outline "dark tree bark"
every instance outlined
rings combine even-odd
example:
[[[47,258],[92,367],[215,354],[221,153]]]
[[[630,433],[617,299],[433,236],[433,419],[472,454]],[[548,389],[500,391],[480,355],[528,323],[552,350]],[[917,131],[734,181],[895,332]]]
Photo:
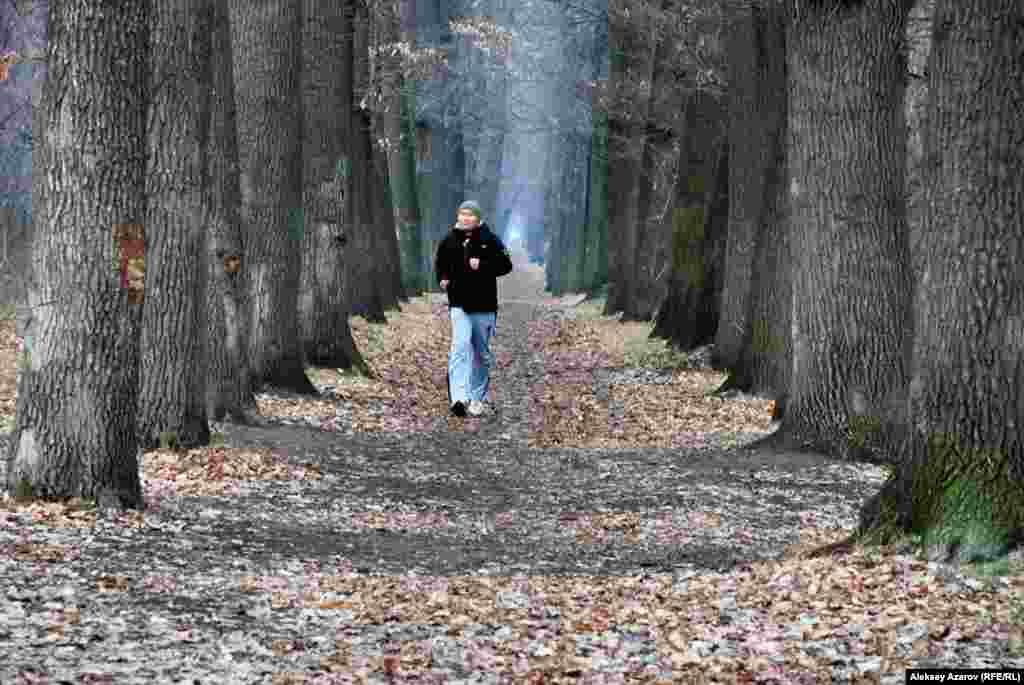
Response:
[[[253,422],[257,413],[249,361],[250,324],[240,207],[239,169],[231,35],[227,0],[213,0],[211,72],[210,117],[206,150],[209,185],[207,199],[208,208],[206,254],[208,295],[206,348],[207,384],[207,415],[209,419],[247,424]]]
[[[302,140],[303,124],[301,82],[301,0],[230,0],[232,43],[235,56],[235,84],[243,222],[245,227],[245,258],[251,310],[250,363],[254,381],[313,395],[317,391],[305,374],[300,340],[297,302],[301,273],[303,225],[302,206]]]
[[[593,291],[608,281],[608,185],[609,176],[608,155],[608,120],[604,113],[597,112],[594,117],[595,121],[591,144],[588,203],[587,251],[584,269],[584,288],[588,291]]]
[[[204,356],[206,326],[207,268],[205,244],[207,169],[205,158],[210,109],[210,29],[212,18],[212,0],[163,0],[153,6],[150,22],[150,100],[148,118],[149,155],[147,177],[147,203],[146,298],[140,344],[142,361],[137,419],[140,444],[146,448],[159,447],[162,434],[171,434],[179,447],[192,448],[209,442],[209,427],[206,414],[206,367]]]
[[[369,117],[357,110],[352,112],[352,137],[349,151],[352,164],[351,191],[353,239],[355,251],[350,261],[355,268],[349,278],[357,279],[351,282],[351,294],[354,313],[376,323],[386,323],[385,305],[381,290],[381,282],[385,275],[385,266],[381,264],[380,241],[376,234],[375,216],[376,212],[372,185],[375,179]]]
[[[671,210],[664,230],[673,232],[667,294],[658,308],[651,336],[665,339],[678,349],[689,350],[712,341],[719,321],[719,305],[722,289],[725,244],[728,227],[728,145],[722,123],[722,106],[713,95],[697,92],[689,98],[678,134],[681,145]]]
[[[415,81],[405,79],[401,71],[396,68],[393,81],[389,84],[395,92],[389,99],[387,111],[381,114],[382,128],[389,141],[387,157],[389,184],[398,240],[402,294],[406,297],[415,296],[431,286],[430,273],[424,270],[423,232],[418,201],[416,170]],[[390,37],[407,43],[415,48],[415,0],[397,0],[399,26],[387,28],[393,32]]]
[[[632,290],[623,313],[623,320],[650,321],[656,312],[659,302],[656,285],[659,266],[655,258],[664,223],[656,220],[657,209],[653,205],[653,201],[657,196],[654,189],[657,156],[671,140],[671,133],[665,130],[658,130],[654,104],[655,97],[666,88],[673,75],[667,59],[669,46],[668,39],[663,36],[653,38],[650,79],[651,91],[647,101],[647,116],[644,122],[641,168],[642,175],[637,179],[636,202],[636,228],[633,243],[633,268],[630,278]],[[666,13],[672,8],[673,0],[662,0],[659,5],[661,12]]]
[[[909,1],[869,0],[856,4],[835,1],[791,4],[789,31],[801,39],[786,41],[789,100],[787,159],[790,167],[791,235],[794,249],[793,380],[785,417],[777,441],[802,443],[839,455],[868,458],[884,448],[884,436],[863,429],[891,391],[905,383],[904,335],[909,311],[910,270],[904,207],[905,135],[902,115],[905,65],[901,52]]]
[[[908,62],[907,67],[908,78],[905,99],[905,110],[907,145],[907,157],[906,198],[909,242],[915,281],[921,277],[923,268],[920,257],[924,254],[921,225],[924,207],[923,166],[923,135],[928,93],[927,62],[931,46],[932,24],[935,0],[917,0],[908,18],[906,36]]]
[[[786,121],[785,20],[781,8],[770,5],[751,9],[741,19],[743,27],[729,55],[735,60],[733,72],[738,81],[731,83],[738,101],[732,109],[730,136],[739,135],[743,144],[731,143],[731,165],[746,165],[745,169],[731,172],[730,201],[746,205],[729,213],[750,223],[754,238],[748,304],[741,347],[722,390],[737,389],[776,399],[776,418],[781,418],[789,387],[792,355],[791,351],[792,295],[788,222],[786,211]],[[730,223],[730,234],[734,226],[745,232],[747,226]],[[735,272],[727,271],[726,283]]]
[[[381,171],[380,148],[374,141],[377,137],[370,107],[371,95],[368,90],[371,79],[371,62],[369,52],[373,34],[374,22],[366,2],[357,2],[356,13],[354,53],[356,58],[356,94],[360,99],[359,113],[361,117],[360,128],[365,131],[366,221],[369,232],[371,253],[370,262],[373,266],[372,297],[377,300],[382,311],[398,308],[399,289],[395,284],[395,265],[391,248],[394,237],[394,218],[391,208],[384,209],[383,192],[386,187],[386,166]]]
[[[306,136],[303,142],[303,201],[306,230],[303,236],[303,264],[299,300],[299,316],[304,357],[310,365],[337,368],[363,367],[361,358],[355,346],[348,320],[350,310],[345,279],[346,244],[345,219],[345,176],[337,169],[345,151],[344,127],[338,114],[343,106],[340,79],[344,54],[343,42],[349,29],[343,6],[339,4],[323,6],[313,0],[304,0],[302,86]]]
[[[373,322],[386,324],[385,307],[380,285],[382,273],[374,216],[376,212],[372,186],[374,179],[371,134],[371,123],[368,112],[360,108],[361,94],[366,82],[368,22],[360,2],[351,1],[347,3],[352,28],[348,59],[350,71],[343,74],[343,80],[351,84],[348,94],[349,107],[340,111],[347,114],[349,128],[346,137],[351,165],[349,200],[347,204],[348,222],[351,232],[351,252],[349,282],[353,312]]]
[[[638,212],[640,187],[644,172],[643,166],[647,122],[649,114],[650,84],[654,69],[655,46],[644,43],[639,46],[631,45],[625,28],[617,23],[610,27],[611,59],[610,77],[613,89],[623,88],[627,83],[647,83],[649,88],[639,90],[631,107],[612,112],[609,124],[608,235],[609,282],[604,316],[627,311],[633,298],[637,234],[642,228]],[[627,0],[612,0],[621,4]]]
[[[36,197],[46,204],[35,212],[33,259],[28,297],[29,313],[18,393],[16,421],[8,457],[7,486],[16,494],[46,497],[95,497],[100,506],[142,507],[136,424],[139,372],[139,344],[145,211],[147,78],[150,3],[140,2],[116,6],[95,0],[50,0],[48,21],[47,76],[44,87],[45,128],[37,131],[36,144],[44,147],[45,175],[34,178],[43,185]]]
[[[737,10],[737,15],[730,24],[727,47],[729,79],[728,110],[728,124],[730,153],[730,216],[725,263],[726,275],[721,306],[721,318],[715,338],[713,362],[717,368],[734,369],[739,361],[748,326],[748,300],[750,292],[755,239],[761,222],[764,198],[764,170],[759,163],[767,131],[758,109],[761,89],[784,87],[784,83],[763,84],[758,67],[763,61],[759,19],[760,9],[754,4]]]
[[[387,309],[400,310],[400,302],[405,299],[402,291],[399,246],[388,172],[387,154],[383,148],[373,145],[374,193],[376,222],[378,226],[377,233],[380,243],[380,258],[383,269],[382,278],[382,295]]]
[[[1024,350],[1024,188],[1024,158],[1020,153],[1024,129],[1024,7],[1016,0],[937,0],[928,75],[929,105],[925,136],[925,215],[922,222],[923,276],[916,284],[911,378],[904,422],[908,435],[892,478],[862,511],[861,533],[872,532],[885,540],[903,531],[922,535],[924,544],[967,562],[997,557],[1024,540]]]

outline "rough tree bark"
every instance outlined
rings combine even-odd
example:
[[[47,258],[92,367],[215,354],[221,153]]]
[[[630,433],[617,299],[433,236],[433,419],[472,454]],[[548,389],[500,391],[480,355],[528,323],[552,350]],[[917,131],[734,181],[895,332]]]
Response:
[[[1024,8],[1018,0],[937,0],[928,77],[929,103],[925,133],[925,214],[922,221],[923,277],[916,283],[911,377],[903,422],[908,432],[894,475],[863,510],[860,531],[886,540],[903,531],[920,535],[925,546],[965,562],[995,558],[1024,540],[1024,343],[1024,191],[1024,158],[1020,153],[1024,132]]]
[[[360,109],[367,142],[366,159],[367,216],[371,241],[371,263],[374,268],[373,287],[373,297],[380,300],[380,307],[384,310],[397,309],[400,295],[400,287],[396,282],[397,271],[392,249],[395,238],[395,228],[393,212],[390,206],[385,207],[384,194],[387,186],[386,167],[380,156],[382,150],[376,142],[378,135],[371,107],[372,95],[368,91],[372,78],[373,63],[370,58],[370,47],[375,39],[374,22],[368,2],[358,2],[356,16],[354,50],[357,57],[356,92],[360,98]]]
[[[725,262],[726,276],[721,305],[721,318],[715,338],[713,362],[717,368],[733,369],[737,366],[748,325],[747,318],[755,240],[760,223],[764,198],[764,171],[758,163],[767,132],[764,124],[759,118],[759,91],[764,87],[784,87],[784,83],[761,84],[758,66],[762,61],[758,19],[759,8],[752,4],[736,10],[736,14],[729,26],[727,50],[729,78],[728,109],[728,131],[730,162],[730,214]]]
[[[257,413],[249,361],[250,326],[248,293],[240,211],[239,167],[231,35],[227,0],[213,0],[210,117],[206,147],[208,173],[206,262],[207,266],[207,332],[206,336],[207,396],[207,419],[247,424],[253,422]]]
[[[671,132],[658,127],[654,103],[657,94],[666,88],[668,80],[673,78],[667,58],[669,48],[668,39],[663,35],[668,27],[652,28],[652,48],[650,80],[650,94],[647,100],[647,115],[644,122],[641,167],[642,176],[637,180],[635,219],[637,223],[633,238],[633,268],[630,278],[632,289],[623,314],[623,320],[650,321],[656,312],[659,302],[655,285],[658,275],[655,253],[661,239],[662,221],[652,221],[656,212],[653,201],[657,195],[654,188],[658,153],[671,143]],[[662,0],[659,7],[661,14],[668,13],[675,0]]]
[[[381,244],[380,253],[383,267],[382,282],[382,295],[387,309],[400,310],[400,302],[406,299],[402,289],[399,246],[389,178],[387,153],[381,146],[373,145],[374,195],[377,220],[379,227],[377,234]]]
[[[324,6],[312,0],[304,0],[302,85],[305,138],[303,142],[303,210],[307,229],[303,236],[303,264],[298,305],[304,358],[311,365],[338,368],[363,367],[348,324],[350,310],[345,279],[346,242],[348,238],[344,230],[345,212],[345,177],[337,170],[344,151],[344,128],[338,115],[342,107],[339,78],[342,72],[343,42],[349,29],[343,7],[339,4]]]
[[[730,173],[730,202],[744,204],[729,214],[742,219],[742,231],[748,221],[753,232],[753,260],[742,344],[730,370],[731,374],[721,389],[737,389],[776,399],[776,418],[782,417],[790,381],[792,296],[788,222],[786,214],[786,122],[785,17],[780,7],[772,5],[751,7],[741,19],[743,27],[730,54],[734,62],[733,72],[739,80],[731,86],[742,94],[731,112],[730,135],[740,135],[743,145],[732,144],[730,163],[746,167]]]
[[[368,43],[366,37],[369,27],[361,2],[349,0],[346,5],[350,23],[349,42],[346,46],[348,68],[342,78],[350,87],[342,89],[347,93],[348,105],[338,113],[349,120],[346,136],[350,166],[348,201],[346,205],[352,258],[348,260],[350,294],[353,312],[373,322],[386,324],[385,307],[380,287],[382,266],[379,262],[379,242],[375,234],[377,228],[374,221],[375,209],[372,186],[373,181],[371,123],[368,113],[360,108],[361,92],[366,83]]]
[[[688,100],[678,133],[680,156],[673,192],[673,199],[665,230],[672,231],[672,245],[667,294],[659,306],[651,336],[665,339],[678,349],[689,350],[713,340],[719,320],[718,303],[721,297],[727,222],[727,206],[722,208],[721,195],[728,195],[728,168],[728,148],[722,121],[723,107],[715,97],[706,93],[696,92]]]
[[[588,241],[584,271],[584,288],[588,291],[594,291],[607,281],[608,275],[608,161],[608,118],[603,112],[595,112],[590,156],[589,187],[588,226],[587,231]]]
[[[184,449],[206,444],[210,433],[206,413],[206,373],[204,336],[206,332],[207,264],[205,259],[207,166],[205,157],[210,107],[210,29],[212,18],[212,0],[162,0],[153,6],[150,22],[150,100],[148,116],[148,134],[146,286],[141,336],[141,369],[137,423],[140,444],[145,448],[159,447],[163,434]]]
[[[316,395],[316,389],[305,375],[299,331],[297,302],[301,272],[303,227],[302,206],[302,138],[303,124],[301,82],[301,0],[229,0],[233,51],[243,220],[245,228],[245,258],[251,310],[250,363],[255,382]]]
[[[613,93],[636,81],[638,91],[629,108],[620,107],[611,114],[609,124],[608,230],[609,286],[604,312],[605,316],[627,311],[633,295],[634,285],[636,234],[641,228],[638,213],[638,195],[643,174],[643,162],[651,78],[654,70],[655,47],[643,42],[640,46],[631,45],[626,27],[617,21],[610,29],[611,59],[610,77]],[[620,6],[614,14],[629,15],[622,5],[628,0],[611,0]]]
[[[388,111],[383,115],[385,131],[391,144],[388,151],[388,166],[390,187],[398,235],[403,295],[414,296],[431,287],[429,272],[424,270],[423,237],[416,182],[415,82],[406,80],[400,70],[396,70],[391,85],[395,91],[388,104]],[[398,0],[399,27],[396,38],[415,49],[415,0]]]
[[[783,443],[795,442],[847,457],[869,458],[884,449],[885,435],[869,429],[874,413],[905,380],[904,334],[909,312],[910,271],[904,208],[905,134],[902,118],[905,69],[902,47],[909,2],[831,0],[812,3],[790,3],[788,31],[801,39],[787,41],[788,127],[787,158],[790,170],[791,236],[794,249],[793,380],[783,425],[773,438]]]
[[[48,25],[47,76],[44,86],[45,127],[37,132],[36,145],[45,146],[46,173],[33,179],[43,185],[36,197],[47,205],[35,213],[33,260],[28,295],[29,315],[19,383],[16,420],[8,456],[7,485],[16,494],[50,497],[95,497],[99,506],[142,507],[135,414],[138,394],[144,218],[145,214],[147,75],[150,2],[138,2],[116,7],[98,0],[50,0]]]

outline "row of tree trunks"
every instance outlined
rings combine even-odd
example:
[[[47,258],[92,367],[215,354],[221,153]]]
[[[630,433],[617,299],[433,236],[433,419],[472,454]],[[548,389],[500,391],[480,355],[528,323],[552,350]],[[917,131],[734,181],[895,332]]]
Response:
[[[96,497],[100,505],[140,506],[142,494],[138,473],[137,401],[139,396],[141,293],[137,277],[146,213],[149,3],[132,3],[117,7],[88,0],[68,0],[50,5],[47,56],[48,71],[41,102],[45,134],[36,138],[47,173],[34,175],[36,203],[32,271],[29,281],[26,337],[18,384],[17,416],[8,457],[8,486],[14,494],[48,497]],[[133,277],[126,283],[130,265]]]

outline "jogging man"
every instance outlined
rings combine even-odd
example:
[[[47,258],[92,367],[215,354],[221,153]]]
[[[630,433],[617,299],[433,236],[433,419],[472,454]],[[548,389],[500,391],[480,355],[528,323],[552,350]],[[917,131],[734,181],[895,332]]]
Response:
[[[501,241],[481,219],[480,204],[466,200],[458,209],[456,224],[438,247],[435,263],[436,276],[442,290],[447,292],[452,335],[448,364],[449,398],[452,413],[457,416],[479,416],[485,412],[484,400],[489,386],[489,373],[494,361],[488,344],[495,327],[497,308],[497,278],[509,274],[513,268],[509,253]]]

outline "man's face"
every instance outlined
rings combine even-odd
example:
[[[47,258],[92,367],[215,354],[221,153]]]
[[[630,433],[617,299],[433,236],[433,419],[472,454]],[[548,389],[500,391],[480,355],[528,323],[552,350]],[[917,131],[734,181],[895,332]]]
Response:
[[[472,212],[464,210],[460,210],[457,215],[459,226],[464,229],[469,229],[474,228],[479,225],[479,218]]]

